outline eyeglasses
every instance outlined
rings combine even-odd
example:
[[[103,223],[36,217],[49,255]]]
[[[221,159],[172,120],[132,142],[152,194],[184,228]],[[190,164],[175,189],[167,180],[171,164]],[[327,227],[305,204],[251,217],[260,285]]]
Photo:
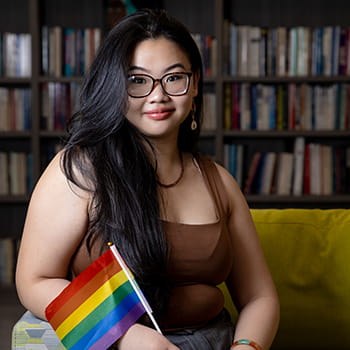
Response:
[[[151,76],[146,74],[132,74],[128,76],[127,87],[127,91],[130,96],[136,98],[141,98],[150,95],[153,90],[155,86],[156,82],[159,82],[162,88],[165,93],[171,96],[178,96],[185,95],[188,91],[190,79],[192,72],[172,72],[165,75],[159,79],[155,79]]]

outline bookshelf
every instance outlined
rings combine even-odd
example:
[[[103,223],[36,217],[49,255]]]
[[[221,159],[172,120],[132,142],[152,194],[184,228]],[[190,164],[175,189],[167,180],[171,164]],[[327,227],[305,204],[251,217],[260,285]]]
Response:
[[[162,6],[187,25],[191,32],[212,39],[210,53],[203,51],[207,66],[211,67],[204,79],[205,84],[204,91],[216,103],[211,106],[212,123],[203,130],[199,148],[214,157],[218,162],[225,164],[225,144],[244,144],[244,152],[242,170],[242,189],[249,172],[250,161],[256,151],[269,152],[292,152],[296,138],[303,137],[306,143],[316,143],[339,146],[345,148],[350,146],[350,131],[348,127],[343,130],[281,130],[233,129],[225,127],[225,86],[236,84],[283,86],[306,84],[312,86],[327,86],[339,84],[350,84],[350,74],[289,75],[267,74],[232,74],[228,68],[227,22],[234,23],[238,26],[254,26],[258,28],[275,28],[283,26],[287,29],[302,26],[309,28],[332,26],[350,27],[350,4],[344,1],[338,0],[320,2],[315,0],[288,0],[281,2],[277,0],[203,0],[200,7],[196,1],[149,1],[150,7]],[[71,28],[76,31],[88,28],[99,28],[102,37],[105,32],[110,13],[108,9],[108,1],[84,0],[16,0],[10,1],[0,0],[0,33],[30,34],[31,40],[30,51],[27,58],[31,63],[29,76],[9,76],[0,70],[0,89],[12,90],[17,89],[30,91],[30,125],[19,129],[0,129],[0,152],[15,152],[30,155],[27,161],[26,191],[16,194],[10,192],[0,194],[0,239],[10,237],[17,240],[20,236],[31,189],[43,170],[56,146],[65,135],[63,128],[49,127],[43,123],[45,93],[44,86],[56,86],[58,90],[80,84],[82,80],[81,74],[45,73],[45,65],[42,58],[43,27]],[[350,193],[346,192],[326,195],[303,194],[298,196],[288,195],[248,193],[246,197],[251,207],[259,208],[270,207],[318,207],[322,208],[347,207],[350,200]]]
[[[294,92],[301,86],[306,86],[315,94],[320,91],[335,90],[340,86],[347,90],[349,82],[349,71],[340,70],[340,63],[344,64],[344,57],[340,52],[347,44],[341,42],[341,34],[343,29],[347,38],[349,25],[348,15],[350,10],[349,5],[342,1],[325,1],[321,3],[314,1],[287,1],[282,3],[274,0],[266,1],[249,0],[245,1],[222,1],[221,13],[225,14],[219,18],[223,21],[220,34],[223,41],[221,56],[223,56],[222,76],[219,80],[223,87],[224,96],[226,86],[242,86],[256,87],[270,87],[285,86],[287,91],[287,110],[283,113],[289,118],[288,106],[292,105],[288,89],[293,86]],[[306,144],[326,145],[332,149],[332,160],[328,163],[323,162],[323,168],[327,168],[333,179],[331,192],[322,191],[318,194],[308,192],[306,188],[302,188],[302,193],[294,196],[292,188],[289,195],[279,195],[275,193],[263,194],[256,188],[246,194],[247,199],[251,206],[256,208],[273,207],[281,208],[288,207],[323,208],[348,207],[350,198],[348,180],[349,162],[349,151],[343,153],[341,162],[343,169],[337,176],[336,153],[349,148],[349,124],[342,126],[323,123],[331,117],[324,112],[329,104],[320,99],[312,97],[308,101],[313,120],[298,126],[291,127],[287,118],[287,127],[280,128],[276,125],[272,127],[262,123],[257,127],[228,126],[225,119],[226,107],[224,97],[219,100],[222,104],[219,111],[223,117],[218,144],[243,144],[244,149],[243,176],[243,188],[247,179],[254,154],[258,152],[293,153],[296,140],[301,136]],[[264,49],[270,53],[265,56],[265,63],[259,55],[258,64],[263,67],[258,72],[249,70],[243,62],[232,62],[231,47],[227,45],[227,23],[234,24],[237,36],[238,27],[259,28],[258,38],[261,46],[264,41],[263,32],[267,33]],[[293,41],[290,33],[297,28],[303,28],[309,35],[301,53],[289,44]],[[292,62],[300,60],[306,51],[309,56],[302,64],[299,72],[295,67],[292,71]],[[280,69],[280,53],[278,44],[286,46],[284,65]],[[269,103],[277,109],[277,92],[267,96]],[[321,38],[323,52],[315,55],[317,35]],[[279,39],[277,28],[284,28],[286,40]],[[339,101],[346,101],[346,97],[341,100],[335,92],[329,101],[337,99],[335,106],[340,105]],[[235,52],[245,51],[237,38]],[[266,118],[267,113],[256,113],[256,118]],[[301,107],[297,106],[300,119],[305,117],[301,112]],[[249,51],[256,53],[253,40]],[[260,94],[260,99],[255,97],[256,104],[264,102]],[[312,181],[319,178],[314,169]],[[231,105],[230,111],[232,120],[235,116]],[[264,89],[257,88],[258,93],[264,94]],[[225,157],[225,149],[217,155]],[[253,39],[257,32],[248,34]],[[276,119],[278,111],[272,109]],[[291,54],[293,50],[297,52],[294,58]],[[243,28],[240,37],[245,38]],[[345,60],[350,56],[346,51]],[[319,172],[323,176],[322,165]],[[257,174],[265,174],[260,169]],[[240,111],[246,106],[242,103]],[[328,41],[325,33],[328,29]],[[237,100],[242,101],[242,94]],[[219,159],[226,164],[224,158]],[[302,43],[303,36],[298,40]],[[260,56],[262,48],[259,47]],[[341,112],[331,111],[335,114]],[[251,90],[250,98],[253,99]],[[261,110],[265,107],[258,106]],[[242,59],[236,56],[236,60]]]

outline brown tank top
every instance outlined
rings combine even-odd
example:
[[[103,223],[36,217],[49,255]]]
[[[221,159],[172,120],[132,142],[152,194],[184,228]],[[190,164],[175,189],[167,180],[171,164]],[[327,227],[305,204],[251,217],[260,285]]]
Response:
[[[168,238],[170,249],[169,275],[175,284],[171,294],[168,312],[166,316],[161,322],[162,327],[168,329],[190,327],[195,327],[204,323],[218,315],[223,308],[224,298],[221,291],[216,285],[226,280],[231,269],[232,259],[231,241],[227,226],[228,210],[227,196],[219,173],[214,163],[208,157],[199,157],[197,160],[205,182],[215,204],[219,218],[216,223],[198,225],[163,222],[164,230]]]
[[[228,199],[219,173],[213,161],[206,157],[201,156],[196,159],[208,190],[214,202],[219,219],[214,223],[199,225],[176,223],[163,221],[163,227],[168,239],[170,251],[169,274],[174,283],[174,287],[171,292],[168,311],[165,317],[158,322],[163,329],[177,329],[189,327],[196,327],[205,323],[219,314],[223,308],[224,302],[224,297],[217,285],[226,280],[231,269],[232,259],[231,241],[227,226],[228,210]],[[84,239],[71,261],[71,271],[73,277],[80,273],[99,256],[100,248],[99,243],[93,246],[92,255],[88,254]]]

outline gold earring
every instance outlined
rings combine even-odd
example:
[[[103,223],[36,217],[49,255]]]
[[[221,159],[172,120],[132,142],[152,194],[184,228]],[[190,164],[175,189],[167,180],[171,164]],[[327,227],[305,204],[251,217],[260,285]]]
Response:
[[[194,100],[192,103],[191,116],[192,116],[191,129],[193,131],[195,131],[196,130],[198,125],[197,124],[196,119],[195,121],[196,106]]]

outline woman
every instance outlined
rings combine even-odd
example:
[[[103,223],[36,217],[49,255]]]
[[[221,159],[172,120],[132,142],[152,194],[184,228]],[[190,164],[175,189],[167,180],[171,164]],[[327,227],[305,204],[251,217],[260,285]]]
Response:
[[[158,334],[144,318],[130,328],[115,346],[122,350],[139,349],[141,343],[143,350],[230,349],[233,341],[246,338],[252,342],[237,341],[232,347],[238,350],[253,348],[269,349],[276,331],[279,315],[278,300],[246,202],[234,179],[224,168],[194,151],[200,128],[202,100],[202,64],[200,54],[191,36],[184,26],[168,16],[165,12],[144,10],[125,18],[111,30],[100,49],[82,88],[81,108],[70,123],[68,141],[63,151],[56,156],[42,175],[32,195],[23,234],[16,277],[18,292],[23,305],[39,317],[45,319],[44,309],[69,283],[72,278],[81,272],[102,253],[109,241],[114,243],[126,261],[151,305],[165,335]],[[222,292],[215,286],[225,280],[240,314],[235,330],[224,309]]]

